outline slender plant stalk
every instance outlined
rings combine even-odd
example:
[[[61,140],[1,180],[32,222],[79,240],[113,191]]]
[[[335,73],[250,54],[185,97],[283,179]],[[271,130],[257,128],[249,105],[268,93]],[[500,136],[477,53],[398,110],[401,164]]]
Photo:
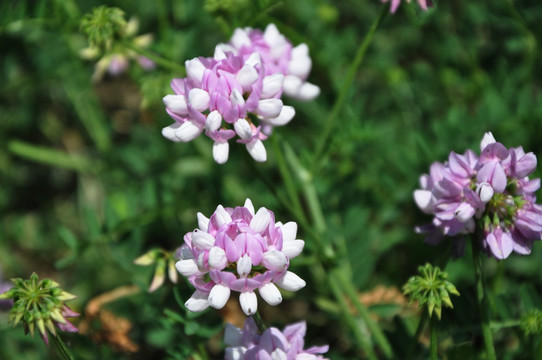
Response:
[[[63,341],[59,335],[58,334],[56,335],[51,336],[55,345],[57,349],[64,359],[69,360],[76,360],[67,346]]]
[[[285,186],[287,192],[291,202],[295,208],[295,211],[299,214],[303,214],[303,210],[297,191],[295,184],[290,171],[288,170],[287,165],[282,152],[276,136],[274,136],[271,138],[275,156],[277,161],[277,165]]]
[[[438,360],[438,353],[437,326],[437,321],[436,316],[432,316],[431,318],[430,325],[430,350],[431,360]]]
[[[176,76],[185,76],[185,70],[184,66],[180,65],[177,63],[161,57],[146,49],[137,46],[129,42],[125,42],[124,45],[128,48],[134,51],[140,55],[144,56],[153,61],[157,64],[171,71],[176,73]]]
[[[389,11],[389,4],[384,4],[379,15],[372,24],[357,50],[355,57],[348,70],[347,74],[328,118],[325,126],[322,132],[314,154],[313,163],[311,168],[313,173],[316,173],[318,168],[323,162],[321,158],[324,153],[330,134],[346,101],[347,96],[359,67],[363,60],[367,50],[372,41],[377,30],[385,18]]]
[[[352,302],[374,338],[375,342],[381,349],[386,357],[387,358],[392,358],[393,354],[392,349],[386,337],[378,325],[370,316],[368,309],[361,303],[353,285],[352,282],[347,279],[343,271],[338,269],[332,272],[331,281],[338,280],[340,285]]]
[[[486,286],[483,274],[483,256],[479,248],[479,243],[476,239],[476,235],[471,238],[472,250],[475,270],[476,292],[476,297],[481,320],[482,331],[484,339],[486,354],[488,360],[496,360],[496,355],[493,342],[493,338],[490,323],[489,307],[488,303]]]
[[[312,221],[318,233],[324,233],[327,227],[320,203],[318,197],[316,189],[312,180],[312,176],[307,169],[304,168],[293,150],[288,143],[284,142],[284,148],[285,156],[290,166],[291,170],[296,176],[301,186],[302,192],[308,207],[309,213]]]
[[[262,333],[267,329],[267,328],[264,323],[262,318],[261,317],[259,312],[257,311],[256,311],[253,316],[253,318],[261,334]]]
[[[12,153],[27,159],[36,162],[83,173],[91,173],[98,172],[101,166],[98,162],[84,156],[71,154],[52,148],[40,146],[16,140],[8,142],[8,149]]]
[[[419,322],[414,336],[407,353],[406,359],[411,360],[413,357],[414,351],[425,325],[426,322],[428,318],[428,315],[426,311],[423,311]]]
[[[368,340],[369,337],[361,331],[360,326],[352,315],[348,310],[348,304],[346,303],[344,295],[337,281],[331,276],[329,276],[328,279],[331,291],[338,302],[343,315],[344,319],[353,332],[356,339],[361,348],[367,355],[369,359],[377,359],[371,344]]]

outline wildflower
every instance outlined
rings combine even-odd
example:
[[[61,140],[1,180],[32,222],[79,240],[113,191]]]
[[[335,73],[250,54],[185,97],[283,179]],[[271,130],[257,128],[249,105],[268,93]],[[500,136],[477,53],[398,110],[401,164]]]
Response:
[[[537,162],[536,157],[533,153],[525,153],[522,147],[508,149],[496,141],[491,133],[486,133],[482,140],[480,157],[470,150],[461,155],[452,152],[445,164],[437,162],[431,165],[429,174],[422,175],[420,181],[421,189],[414,191],[414,199],[418,206],[426,213],[434,215],[432,224],[416,228],[417,233],[428,233],[427,242],[434,244],[440,242],[444,236],[454,236],[475,233],[477,227],[483,231],[482,244],[487,253],[498,259],[505,259],[513,252],[525,255],[530,253],[534,241],[542,238],[542,207],[536,203],[535,191],[540,187],[540,179],[529,179],[529,175],[535,170]]]
[[[418,4],[422,10],[427,11],[427,8],[432,6],[433,5],[431,0],[417,0]],[[401,0],[391,0],[390,10],[391,13],[395,13],[401,2]],[[382,0],[383,3],[386,3],[390,1],[390,0]],[[410,0],[407,0],[408,3],[410,3]]]
[[[58,283],[48,279],[39,280],[37,274],[33,273],[29,280],[17,279],[12,280],[14,286],[6,292],[0,295],[1,300],[12,299],[14,302],[10,312],[8,322],[16,326],[21,320],[24,324],[26,332],[30,332],[32,336],[37,328],[46,345],[48,345],[48,332],[56,337],[56,331],[55,327],[63,331],[70,332],[78,332],[77,328],[65,318],[76,317],[80,315],[63,303],[75,298],[75,296],[64,291],[60,288]]]
[[[218,47],[225,51],[232,51],[237,54],[241,54],[245,59],[251,56],[255,52],[259,54],[265,67],[266,75],[271,75],[279,73],[284,75],[284,79],[283,90],[286,95],[301,100],[311,100],[318,96],[320,92],[319,87],[306,81],[312,66],[312,61],[309,55],[309,50],[307,45],[303,43],[295,47],[282,35],[274,24],[269,24],[263,33],[258,29],[253,29],[249,27],[243,29],[239,28],[235,30],[229,44],[220,44]]]
[[[410,302],[418,301],[420,308],[427,307],[430,318],[434,310],[439,320],[441,317],[441,312],[442,304],[452,309],[453,307],[449,294],[460,295],[456,288],[451,282],[447,280],[448,276],[446,272],[441,271],[439,267],[434,267],[428,263],[424,266],[421,266],[417,269],[421,276],[414,276],[410,278],[403,288],[404,294],[410,296]]]
[[[319,91],[318,87],[305,81],[311,66],[308,48],[303,44],[295,48],[272,26],[268,26],[266,33],[270,43],[265,42],[264,36],[259,31],[237,29],[232,39],[232,45],[220,44],[216,46],[214,56],[210,58],[201,57],[186,61],[185,65],[187,74],[186,78],[172,80],[171,86],[175,94],[164,96],[163,101],[169,114],[176,122],[162,130],[163,136],[175,142],[189,142],[203,133],[214,141],[213,148],[213,157],[217,163],[223,164],[229,159],[229,140],[237,135],[239,143],[245,144],[247,151],[258,162],[267,161],[267,153],[263,141],[271,135],[273,127],[287,124],[295,116],[295,109],[291,106],[284,105],[281,96],[283,92],[305,99],[315,98]],[[243,42],[238,40],[244,34],[250,43],[248,31],[254,40],[254,44],[245,46]],[[281,48],[281,52],[277,53],[271,50]]]
[[[296,291],[305,286],[305,281],[292,272],[288,271],[290,260],[300,254],[304,246],[304,241],[296,238],[297,224],[293,222],[283,224],[275,221],[274,213],[262,207],[256,213],[251,200],[247,199],[243,207],[227,208],[219,205],[210,219],[198,212],[198,228],[184,236],[185,243],[180,252],[181,260],[176,263],[177,270],[189,280],[196,290],[185,305],[190,311],[199,312],[210,306],[220,310],[225,305],[230,296],[232,290],[240,293],[239,302],[245,314],[250,315],[256,313],[257,305],[256,289],[265,301],[271,305],[277,305],[282,302],[282,297],[277,285],[285,290]]]
[[[278,329],[274,327],[268,328],[259,336],[258,329],[252,317],[249,317],[246,321],[242,330],[230,324],[226,325],[224,340],[227,346],[225,357],[226,360],[243,360],[276,359],[293,360],[297,359],[316,360],[320,359],[325,360],[320,354],[328,352],[329,346],[317,346],[304,350],[304,339],[306,331],[306,322],[300,322],[286,326],[282,332]]]
[[[156,65],[153,61],[144,56],[139,55],[125,43],[130,43],[133,47],[145,48],[149,47],[153,40],[152,34],[147,34],[136,36],[139,26],[139,22],[137,18],[131,18],[128,22],[119,20],[113,23],[117,26],[108,30],[109,38],[104,35],[99,38],[106,38],[100,41],[93,41],[92,35],[95,28],[82,25],[82,28],[85,28],[90,41],[90,46],[80,50],[79,54],[81,58],[88,60],[95,60],[100,58],[96,64],[92,78],[94,82],[101,80],[106,72],[112,76],[118,76],[125,72],[129,67],[130,61],[135,60],[141,68],[148,71],[154,69]],[[115,13],[115,18],[123,18],[124,13],[121,10],[120,14]]]
[[[169,278],[172,283],[176,284],[178,279],[177,272],[175,268],[175,254],[162,249],[153,249],[134,260],[134,264],[144,266],[155,265],[155,269],[153,279],[148,290],[149,292],[153,292],[164,284],[166,271]]]

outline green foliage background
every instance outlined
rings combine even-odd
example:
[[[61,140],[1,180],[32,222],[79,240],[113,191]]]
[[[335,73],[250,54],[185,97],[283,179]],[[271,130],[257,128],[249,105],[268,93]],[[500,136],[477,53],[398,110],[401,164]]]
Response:
[[[292,214],[260,178],[265,178],[280,196],[288,196],[277,170],[274,148],[287,143],[311,174],[327,225],[324,238],[331,255],[317,249],[310,235],[302,230],[297,235],[306,241],[308,254],[291,265],[307,282],[307,287],[295,294],[286,294],[286,301],[276,309],[263,307],[264,319],[280,327],[292,321],[308,320],[307,345],[330,343],[330,359],[362,358],[323,277],[312,267],[313,262],[346,263],[357,290],[366,292],[380,285],[400,288],[424,262],[441,263],[448,257],[448,246],[429,247],[412,227],[430,221],[415,206],[411,198],[419,177],[433,161],[444,161],[451,150],[463,153],[468,147],[478,151],[483,133],[490,130],[505,146],[520,146],[542,157],[542,26],[542,2],[534,0],[477,2],[465,0],[441,1],[426,14],[414,4],[403,3],[395,15],[387,16],[374,39],[348,93],[346,103],[327,141],[324,154],[315,159],[315,151],[357,48],[383,5],[378,0],[362,1],[185,0],[152,2],[51,0],[47,1],[2,1],[0,9],[0,263],[6,277],[28,277],[33,271],[56,280],[68,291],[79,296],[72,306],[81,313],[90,298],[124,285],[137,284],[142,292],[111,304],[109,308],[132,323],[131,337],[141,348],[135,355],[116,351],[105,343],[97,344],[85,336],[65,335],[78,359],[177,359],[222,357],[222,319],[213,310],[195,316],[187,313],[182,305],[192,292],[187,283],[167,284],[153,294],[146,293],[153,269],[133,265],[134,258],[152,248],[174,249],[182,244],[182,236],[197,226],[196,211],[211,215],[217,205],[238,206],[249,196],[257,207],[266,206],[283,222],[292,220]],[[170,79],[183,76],[162,68],[147,73],[133,64],[126,75],[92,84],[93,63],[81,60],[77,52],[87,44],[78,27],[82,15],[103,4],[118,7],[141,21],[140,33],[154,33],[155,39],[150,51],[179,64],[196,56],[211,56],[216,43],[227,41],[236,27],[263,28],[272,21],[295,44],[307,42],[314,65],[309,79],[323,90],[315,102],[284,101],[296,107],[296,118],[287,126],[277,129],[267,144],[269,162],[255,165],[240,144],[232,144],[229,163],[219,166],[212,161],[210,140],[202,137],[188,144],[168,142],[159,131],[171,122],[160,99],[171,92]],[[505,326],[530,309],[542,307],[542,246],[537,242],[530,257],[514,255],[501,263],[489,258],[486,270],[492,295],[490,305],[496,328],[495,339],[500,359],[533,359],[540,339],[523,336],[516,326]],[[468,251],[463,258],[449,261],[446,268],[462,297],[452,298],[454,310],[444,309],[440,325],[440,352],[448,358],[477,358],[483,346],[476,318],[471,255]],[[395,304],[372,306],[399,360],[411,346],[419,314],[401,312]],[[55,351],[7,326],[7,314],[0,314],[0,359],[58,359]],[[428,348],[416,343],[413,351],[419,359],[428,358]]]

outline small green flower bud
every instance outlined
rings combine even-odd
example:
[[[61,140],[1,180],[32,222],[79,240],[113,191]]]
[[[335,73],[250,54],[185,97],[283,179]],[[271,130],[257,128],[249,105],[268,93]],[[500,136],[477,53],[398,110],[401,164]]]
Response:
[[[48,279],[40,280],[34,272],[28,280],[16,279],[12,281],[15,286],[4,294],[6,299],[13,299],[14,302],[9,315],[8,322],[15,327],[21,320],[24,324],[26,332],[33,335],[37,328],[46,344],[48,344],[48,340],[47,331],[55,335],[55,326],[66,325],[60,328],[65,331],[78,331],[73,325],[67,323],[66,317],[72,317],[77,315],[65,305],[64,301],[73,299],[75,296],[62,290],[56,282]]]
[[[537,309],[532,309],[526,313],[521,316],[520,323],[520,327],[523,331],[526,336],[536,335],[542,333],[542,312]]]
[[[92,14],[87,14],[82,18],[80,26],[81,30],[88,38],[91,46],[99,48],[103,50],[109,50],[112,46],[115,40],[125,36],[127,23],[124,17],[124,13],[122,9],[104,6],[100,6],[102,7],[94,8]]]
[[[441,316],[442,304],[452,309],[453,307],[449,294],[460,296],[459,293],[453,284],[447,280],[448,276],[447,272],[442,272],[439,267],[434,267],[429,263],[424,266],[420,266],[418,269],[420,276],[412,276],[403,287],[404,294],[409,296],[411,302],[418,301],[420,308],[427,307],[430,318],[434,312],[440,321]]]

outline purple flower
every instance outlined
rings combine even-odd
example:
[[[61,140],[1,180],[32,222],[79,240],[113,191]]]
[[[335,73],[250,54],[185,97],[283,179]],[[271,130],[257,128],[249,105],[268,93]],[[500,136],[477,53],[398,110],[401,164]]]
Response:
[[[427,8],[432,6],[433,5],[431,0],[417,0],[418,4],[422,10],[427,11]],[[390,11],[391,13],[395,13],[401,2],[401,0],[391,0]],[[383,4],[384,3],[390,2],[390,0],[382,0]],[[407,0],[408,3],[410,3],[410,0]]]
[[[533,153],[525,153],[521,147],[508,149],[502,144],[497,142],[491,133],[486,133],[481,142],[481,154],[479,158],[469,149],[463,156],[452,152],[446,163],[435,163],[431,166],[429,174],[422,175],[420,182],[421,189],[414,191],[414,198],[417,205],[426,213],[434,215],[432,224],[416,228],[417,233],[426,233],[428,242],[434,244],[440,242],[444,236],[453,236],[474,233],[478,225],[484,232],[483,246],[489,254],[498,259],[505,259],[514,251],[520,254],[530,254],[533,241],[542,239],[542,207],[536,204],[535,192],[540,186],[540,179],[529,180],[528,176],[535,170],[537,162],[536,157]]]
[[[318,96],[320,92],[319,87],[306,81],[312,66],[312,61],[309,55],[309,50],[307,45],[303,43],[295,47],[282,35],[274,24],[269,24],[263,32],[257,29],[247,28],[235,30],[229,44],[220,44],[219,47],[226,51],[233,51],[237,54],[241,54],[245,59],[255,52],[259,54],[265,67],[266,76],[279,73],[284,75],[284,79],[283,90],[286,95],[301,100],[311,100]]]
[[[305,281],[288,270],[290,260],[300,254],[304,246],[304,241],[296,238],[297,224],[293,222],[283,224],[275,221],[273,212],[262,207],[256,213],[251,201],[247,199],[243,207],[225,208],[219,205],[210,219],[198,212],[198,228],[184,236],[185,243],[180,252],[180,260],[176,264],[177,270],[189,280],[197,290],[185,304],[190,311],[199,312],[210,306],[220,309],[225,305],[230,296],[232,290],[240,293],[239,300],[244,313],[248,315],[254,314],[257,309],[257,298],[254,291],[257,290],[262,298],[271,305],[278,305],[283,300],[277,286],[290,291],[296,291],[305,286]]]
[[[320,354],[326,353],[330,347],[326,345],[322,346],[314,347],[304,350],[304,339],[306,331],[306,322],[301,322],[286,326],[282,332],[278,329],[273,327],[267,329],[260,335],[257,327],[252,317],[249,317],[246,321],[242,330],[230,324],[226,325],[224,340],[227,346],[225,357],[226,360],[265,360],[269,359],[294,360],[316,360],[320,359],[325,360]]]
[[[216,46],[214,56],[210,58],[201,57],[186,61],[185,65],[187,74],[186,78],[172,80],[171,86],[175,94],[164,96],[163,101],[169,114],[176,122],[162,130],[163,136],[175,142],[189,142],[203,133],[214,141],[213,156],[216,162],[222,164],[228,160],[229,150],[229,140],[237,135],[239,143],[245,144],[248,152],[258,162],[266,162],[267,154],[263,142],[272,132],[273,127],[287,124],[295,116],[295,108],[284,105],[281,98],[283,92],[301,99],[311,99],[318,95],[320,88],[305,81],[311,66],[311,62],[306,45],[302,44],[295,48],[280,34],[274,25],[270,25],[263,34],[259,31],[250,29],[236,29],[231,44],[221,44]]]

